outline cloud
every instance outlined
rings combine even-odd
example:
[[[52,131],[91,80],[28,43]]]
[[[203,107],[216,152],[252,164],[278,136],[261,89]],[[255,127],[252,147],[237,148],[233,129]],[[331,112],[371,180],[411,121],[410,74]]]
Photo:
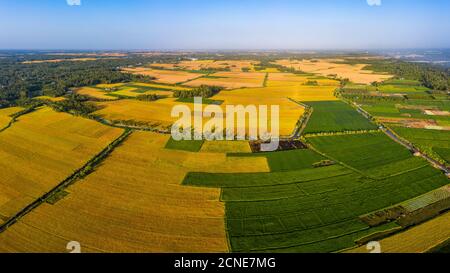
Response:
[[[81,6],[81,0],[66,0],[68,5],[71,6]]]
[[[382,2],[382,0],[367,0],[367,4],[371,6],[381,6]]]

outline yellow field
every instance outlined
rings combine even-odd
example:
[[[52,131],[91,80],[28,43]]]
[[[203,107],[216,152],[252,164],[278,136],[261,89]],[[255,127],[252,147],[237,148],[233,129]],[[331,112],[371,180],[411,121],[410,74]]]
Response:
[[[0,184],[0,219],[4,220],[13,215],[32,201],[39,197],[70,175],[121,134],[122,130],[105,126],[93,121],[61,113],[57,113],[48,108],[43,108],[34,112],[21,116],[13,126],[0,134],[0,171],[1,175]]]
[[[170,136],[144,132],[134,132],[124,143],[116,149],[94,173],[69,188],[70,194],[54,205],[42,205],[10,228],[0,236],[0,252],[65,252],[66,243],[75,239],[80,242],[84,252],[228,252],[224,218],[224,204],[219,201],[220,190],[179,185],[188,171],[222,172],[269,172],[266,159],[260,158],[231,158],[219,153],[194,153],[163,149]]]
[[[83,87],[75,90],[75,93],[98,99],[105,100],[117,100],[118,98],[112,96],[108,96],[107,93],[101,90],[95,88],[87,87]]]
[[[241,72],[243,68],[251,69],[249,70],[254,72],[254,65],[258,63],[257,61],[241,60],[226,60],[222,61],[206,60],[195,60],[191,61],[182,61],[178,63],[168,63],[152,64],[153,67],[161,67],[167,69],[173,69],[196,70],[221,69],[225,69],[227,68],[234,72]]]
[[[196,79],[185,84],[186,85],[195,87],[203,85],[220,86],[229,89],[234,89],[248,87],[262,87],[266,73],[260,73],[230,72],[221,72],[210,75],[218,78],[202,78]]]
[[[204,74],[179,71],[160,70],[147,68],[126,68],[122,71],[129,73],[147,76],[155,77],[156,79],[155,81],[160,83],[175,84],[183,82],[197,78],[203,76]]]
[[[400,233],[387,238],[380,241],[382,253],[424,253],[446,241],[450,238],[450,212],[447,213]],[[367,253],[367,248],[365,246],[358,248],[347,251],[350,253]]]
[[[57,102],[65,100],[65,98],[63,97],[58,97],[42,96],[38,96],[40,97],[36,97],[33,99],[44,100],[49,100],[47,101]]]
[[[112,84],[100,84],[96,85],[96,87],[104,89],[113,88],[117,88],[122,86],[126,84],[124,83],[116,83]]]
[[[159,89],[164,89],[176,91],[183,91],[190,90],[190,88],[183,87],[179,86],[168,85],[149,83],[133,83],[133,85],[145,87],[147,87]]]
[[[304,112],[304,108],[288,99],[292,99],[298,101],[313,101],[338,100],[333,94],[336,86],[311,86],[300,85],[296,86],[273,87],[257,88],[246,88],[228,91],[222,91],[211,99],[224,101],[220,108],[225,112],[227,105],[268,105],[266,106],[276,105],[280,105],[280,134],[283,136],[289,136],[293,133],[296,123]],[[176,105],[188,105],[193,112],[193,104],[177,102],[175,98],[167,98],[151,102],[147,102],[131,100],[123,100],[108,102],[101,102],[97,103],[102,109],[94,113],[108,120],[115,121],[127,121],[131,120],[144,123],[148,125],[162,129],[168,129],[178,118],[171,118],[171,114],[172,108]],[[246,124],[246,129],[248,132],[248,124]],[[209,119],[204,119],[205,123]]]
[[[10,108],[6,108],[0,109],[0,130],[7,126],[10,122],[12,119],[10,116],[23,110],[23,108],[19,107],[8,107]]]
[[[104,108],[94,113],[94,114],[99,115],[108,120],[123,121],[132,120],[145,123],[150,126],[154,126],[163,129],[172,125],[177,119],[175,118],[171,118],[171,113],[173,106],[184,103],[178,103],[175,98],[166,98],[151,102],[132,100],[120,100],[112,102],[101,102],[96,104]],[[190,106],[193,110],[193,104],[183,104]]]
[[[310,73],[314,73],[325,76],[332,75],[337,75],[338,78],[347,78],[356,83],[369,84],[375,81],[383,81],[388,79],[392,77],[391,75],[381,74],[377,74],[372,71],[364,70],[367,65],[362,63],[354,65],[335,63],[344,60],[336,59],[321,59],[319,60],[279,60],[275,62],[276,64],[291,68],[295,68],[297,70]]]
[[[205,141],[201,149],[201,152],[220,153],[251,153],[251,150],[248,142],[246,141]]]

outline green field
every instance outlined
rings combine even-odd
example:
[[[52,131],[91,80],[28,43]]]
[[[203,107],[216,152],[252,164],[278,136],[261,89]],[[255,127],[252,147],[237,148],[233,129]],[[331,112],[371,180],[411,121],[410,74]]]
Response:
[[[356,240],[374,232],[388,230],[397,226],[393,223],[375,228],[371,228],[359,220],[358,216],[410,199],[446,184],[447,180],[440,172],[430,167],[426,166],[384,179],[372,179],[338,165],[313,169],[302,169],[295,171],[264,173],[238,174],[189,173],[183,183],[192,186],[222,187],[221,200],[225,202],[226,210],[227,230],[233,252],[330,252],[353,246]]]
[[[370,122],[349,105],[341,101],[325,101],[323,102],[307,102],[306,104],[310,105],[313,109],[312,115],[304,131],[305,134],[328,132],[355,131],[358,130],[368,130],[377,129],[376,125]]]
[[[372,177],[383,177],[387,175],[400,173],[411,169],[423,166],[427,164],[424,160],[413,157],[410,151],[390,139],[380,131],[379,133],[373,133],[333,136],[309,137],[308,140],[313,146],[321,152],[334,159],[352,167]]]
[[[229,154],[229,156],[235,156],[248,157],[261,156],[266,157],[270,168],[272,172],[281,171],[286,171],[310,168],[313,168],[313,164],[321,161],[326,159],[319,154],[313,151],[306,149],[298,149],[289,151],[266,153],[250,154],[246,153],[240,154]]]
[[[194,152],[199,152],[201,149],[203,145],[204,141],[202,140],[196,141],[198,140],[186,140],[176,141],[172,138],[170,138],[166,144],[165,148],[168,149],[185,151]]]
[[[398,134],[413,144],[421,150],[426,153],[432,155],[438,156],[449,164],[450,164],[450,131],[432,130],[422,129],[408,128],[393,126],[392,129]]]

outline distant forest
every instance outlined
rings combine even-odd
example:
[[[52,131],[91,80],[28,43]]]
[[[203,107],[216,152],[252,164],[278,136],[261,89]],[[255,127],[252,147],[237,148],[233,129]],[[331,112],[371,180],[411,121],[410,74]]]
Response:
[[[0,57],[0,108],[13,104],[18,101],[27,99],[42,95],[53,96],[60,96],[68,94],[71,88],[98,84],[136,81],[147,82],[154,80],[154,78],[121,73],[119,67],[137,66],[145,64],[162,62],[173,63],[186,59],[187,55],[183,54],[177,55],[168,54],[164,55],[147,55],[129,54],[125,57],[110,58],[104,57],[95,57],[99,60],[82,62],[71,62],[67,61],[51,63],[41,63],[25,64],[26,61],[75,58],[71,56],[51,55],[34,52],[1,52]],[[409,63],[397,60],[364,60],[370,65],[366,68],[379,72],[387,72],[395,75],[399,78],[418,80],[425,86],[434,90],[449,90],[450,82],[450,69],[424,64]],[[275,67],[285,72],[303,73],[300,71],[294,71],[270,63],[276,59],[289,58],[330,58],[330,55],[307,56],[283,53],[271,54],[222,54],[196,53],[195,57],[201,59],[243,59],[261,61],[256,67],[258,71],[267,67]],[[84,58],[93,57],[87,54],[85,56],[77,54],[76,58]],[[361,62],[361,60],[348,59],[344,62]]]

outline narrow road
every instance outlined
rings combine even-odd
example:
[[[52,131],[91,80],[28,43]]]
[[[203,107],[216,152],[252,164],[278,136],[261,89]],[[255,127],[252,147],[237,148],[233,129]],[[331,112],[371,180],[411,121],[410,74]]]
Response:
[[[382,123],[378,122],[379,126],[380,129],[389,137],[396,142],[400,144],[408,149],[413,153],[423,158],[429,162],[430,164],[436,168],[442,170],[450,179],[450,171],[446,166],[435,160],[423,153],[408,142],[400,138],[391,130]],[[357,111],[363,115],[365,117],[370,120],[372,120],[371,115],[368,113],[357,104],[356,103],[352,103],[357,109]]]

